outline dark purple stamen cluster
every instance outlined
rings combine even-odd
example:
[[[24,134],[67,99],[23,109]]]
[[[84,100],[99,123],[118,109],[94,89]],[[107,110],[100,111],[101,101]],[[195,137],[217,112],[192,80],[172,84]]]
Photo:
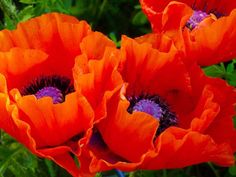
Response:
[[[55,87],[44,87],[35,94],[36,98],[39,99],[44,97],[47,96],[51,97],[53,99],[53,103],[55,104],[58,103],[62,103],[63,101],[63,95],[60,90]]]
[[[158,105],[160,104],[158,104],[153,101],[147,99],[143,99],[139,101],[134,105],[133,109],[133,113],[134,112],[138,111],[145,112],[151,115],[157,119],[159,120],[163,113],[162,108]]]
[[[48,96],[52,98],[54,104],[64,102],[65,98],[66,95],[74,91],[74,88],[72,84],[71,83],[70,79],[69,79],[65,77],[54,75],[50,76],[41,76],[35,79],[29,84],[21,90],[21,94],[24,95],[35,95],[37,99]]]
[[[134,96],[128,97],[130,104],[127,110],[130,114],[131,113],[138,111],[144,112],[149,114],[159,120],[159,127],[156,134],[158,135],[166,129],[171,126],[176,126],[177,124],[177,118],[174,112],[172,112],[166,102],[161,98],[157,95],[150,95],[144,94],[140,96]]]
[[[186,28],[187,27],[191,30],[192,30],[198,26],[200,22],[204,20],[205,18],[209,16],[210,15],[205,12],[199,10],[195,10],[193,13],[193,14],[189,19],[186,24]]]

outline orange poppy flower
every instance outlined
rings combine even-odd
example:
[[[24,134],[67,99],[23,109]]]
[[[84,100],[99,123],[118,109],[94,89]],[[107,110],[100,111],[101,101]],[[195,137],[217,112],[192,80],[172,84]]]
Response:
[[[162,0],[158,1],[152,0],[140,0],[143,10],[148,17],[152,25],[153,31],[159,33],[164,33],[170,36],[175,42],[178,48],[186,52],[187,57],[196,60],[201,65],[210,65],[231,60],[236,57],[235,48],[236,44],[235,40],[236,36],[234,25],[236,21],[236,2],[232,0],[227,1],[223,1],[209,0],[211,1],[202,0],[196,1],[192,0],[188,1],[184,0],[174,1],[166,1]]]
[[[74,90],[74,81],[72,71],[76,56],[87,50],[89,45],[94,48],[97,46],[97,50],[90,57],[98,57],[102,55],[106,46],[116,47],[114,43],[100,33],[91,31],[90,26],[84,21],[79,21],[73,17],[56,13],[50,13],[19,24],[16,30],[11,31],[7,30],[0,31],[0,116],[0,127],[27,147],[35,154],[53,160],[59,165],[66,169],[72,176],[78,176],[80,171],[75,162],[72,154],[80,155],[81,148],[87,141],[93,125],[94,116],[94,112],[90,104],[84,96]]]
[[[75,81],[82,94],[86,96],[93,107],[98,113],[95,113],[96,117],[96,121],[91,138],[83,154],[88,159],[83,162],[89,167],[89,172],[94,172],[112,169],[116,168],[124,171],[128,171],[140,168],[141,169],[180,168],[194,164],[209,161],[225,166],[232,165],[234,161],[233,153],[236,149],[236,145],[234,141],[235,133],[232,118],[235,113],[233,105],[236,99],[236,95],[232,87],[228,86],[223,80],[210,78],[206,77],[198,66],[194,64],[190,65],[185,65],[179,56],[177,50],[173,44],[160,47],[164,52],[153,49],[151,45],[147,43],[140,44],[133,40],[123,36],[121,44],[121,49],[116,55],[112,55],[115,51],[108,50],[109,55],[105,54],[101,60],[90,60],[84,55],[79,57],[74,68],[75,77]],[[102,112],[106,114],[97,114]]]
[[[90,60],[86,54],[77,57],[74,69],[75,89],[80,91],[88,100],[92,106],[95,111],[95,123],[98,124],[101,120],[105,119],[109,116],[113,116],[114,112],[110,113],[113,106],[116,110],[117,104],[114,100],[119,96],[120,90],[124,83],[116,67],[118,63],[120,58],[120,54],[118,50],[108,47],[101,60]],[[137,165],[141,163],[136,159],[133,163],[129,163],[106,146],[101,135],[100,128],[98,131],[98,126],[95,126],[89,143],[82,154],[82,155],[88,158],[82,158],[81,164],[81,168],[85,171],[90,172],[94,172],[103,171],[115,168],[119,168],[123,170],[129,170],[134,169]],[[138,142],[144,142],[133,137],[133,129],[131,132],[127,134],[125,139],[122,141],[132,140],[131,145],[134,149]],[[141,130],[147,127],[140,127],[145,121],[150,120],[147,115],[147,120],[137,119],[136,125],[136,130]],[[137,156],[140,152],[144,153],[147,149],[148,143],[145,148],[141,147],[138,153],[132,155]],[[152,138],[152,133],[148,133],[141,139],[143,140]],[[118,135],[121,138],[124,137],[117,132],[116,136],[112,131],[110,136],[116,139]],[[158,122],[152,121],[150,123],[146,123],[152,127],[156,127],[157,123]],[[127,120],[122,123],[128,125],[124,125],[125,129],[129,128]],[[103,129],[109,131],[113,128],[110,126],[107,126]],[[133,118],[128,123],[132,123]],[[97,163],[101,163],[98,168]],[[154,129],[149,131],[155,131],[155,128]],[[119,120],[117,123],[121,123]],[[98,161],[99,156],[101,158]]]

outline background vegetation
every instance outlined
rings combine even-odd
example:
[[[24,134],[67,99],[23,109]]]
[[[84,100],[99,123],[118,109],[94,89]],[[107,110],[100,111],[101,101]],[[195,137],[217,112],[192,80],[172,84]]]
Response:
[[[59,12],[69,14],[75,16],[81,20],[86,20],[91,25],[93,29],[104,33],[119,45],[119,41],[123,33],[131,37],[139,36],[147,33],[151,31],[150,26],[144,14],[142,12],[138,0],[18,0],[0,0],[0,29],[14,29],[18,22],[27,20],[28,19],[49,12]],[[20,144],[13,140],[10,136],[3,132],[0,132],[0,177],[71,177],[68,173],[49,160],[42,159],[34,156]],[[236,177],[236,166],[228,168],[218,167],[210,163],[205,163],[199,165],[191,166],[183,169],[151,171],[138,171],[129,173],[125,173],[125,176],[134,177],[216,177]],[[236,86],[236,60],[231,61],[233,62],[219,64],[204,68],[206,74],[213,77],[219,77],[225,79],[231,85]],[[96,175],[99,177],[103,176],[110,177],[115,177],[116,175],[114,171],[111,171]]]

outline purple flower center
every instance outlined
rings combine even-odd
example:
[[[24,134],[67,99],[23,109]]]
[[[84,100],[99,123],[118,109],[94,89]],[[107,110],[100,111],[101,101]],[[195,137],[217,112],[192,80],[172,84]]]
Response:
[[[200,22],[201,22],[210,15],[205,12],[199,10],[195,10],[193,13],[193,14],[189,19],[186,24],[187,27],[191,30],[192,30],[198,26]]]
[[[48,96],[52,98],[54,104],[61,103],[63,102],[63,95],[62,93],[58,88],[54,87],[45,87],[41,89],[35,94],[35,95],[37,99],[41,99],[40,98]]]
[[[163,113],[162,109],[158,104],[153,101],[147,99],[143,99],[139,101],[134,105],[133,110],[133,112],[139,111],[147,113],[151,115],[159,120],[160,120],[160,117],[162,117],[162,113]]]
[[[143,94],[139,96],[134,96],[128,97],[130,104],[127,110],[129,113],[138,112],[136,111],[144,112],[151,115],[152,116],[157,120],[159,121],[159,127],[156,133],[157,136],[166,129],[171,126],[176,126],[178,122],[177,118],[175,113],[171,111],[170,107],[168,105],[160,96],[156,95]]]
[[[66,95],[72,92],[74,92],[74,88],[73,85],[70,80],[66,77],[54,75],[51,75],[47,76],[41,76],[37,78],[36,78],[28,84],[28,85],[21,89],[21,94],[24,95],[35,95],[37,99],[39,99],[45,97],[51,97],[54,104],[60,103],[64,102],[65,98]]]

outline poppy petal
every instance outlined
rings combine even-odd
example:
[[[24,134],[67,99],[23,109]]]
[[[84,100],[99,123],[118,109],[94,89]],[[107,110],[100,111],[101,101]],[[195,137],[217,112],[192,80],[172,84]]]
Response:
[[[84,95],[95,110],[95,118],[96,120],[104,117],[106,113],[106,100],[113,95],[113,93],[117,91],[121,86],[123,82],[120,76],[116,70],[115,67],[118,61],[117,57],[119,57],[117,49],[108,47],[105,51],[104,56],[103,55],[104,60],[89,60],[86,54],[81,55],[76,58],[75,67],[74,65],[73,72],[75,80],[75,89],[79,91]],[[107,81],[105,85],[101,82],[102,80]]]
[[[225,166],[232,165],[234,162],[233,154],[230,146],[226,144],[218,145],[212,140],[210,136],[201,134],[197,132],[190,131],[190,132],[176,128],[169,128],[164,133],[160,135],[156,141],[157,150],[156,151],[156,155],[150,159],[145,164],[143,168],[148,169],[159,169],[168,168],[166,169],[181,168],[198,163],[204,162],[210,160],[221,165]]]
[[[23,96],[25,97],[16,96],[17,93],[13,93],[13,97],[21,97],[16,100],[17,107],[19,108],[19,116],[21,120],[26,122],[30,125],[31,129],[32,136],[36,139],[38,147],[51,146],[59,145],[69,139],[76,135],[80,132],[82,132],[89,128],[93,117],[93,112],[90,107],[85,98],[74,93],[66,96],[66,101],[63,103],[54,105],[51,98],[47,97],[38,100],[33,96]],[[39,131],[43,129],[43,132]]]
[[[107,37],[102,34],[103,33],[96,32],[92,32],[92,33],[85,37],[81,43],[80,46],[83,54],[86,54],[89,59],[101,59],[103,56],[104,52],[107,46],[108,47],[116,47],[113,41],[112,41]]]
[[[136,112],[130,115],[127,111],[129,105],[129,101],[120,101],[118,106],[115,107],[116,103],[112,103],[112,100],[110,104],[115,106],[113,108],[108,109],[108,113],[107,118],[99,123],[98,128],[105,142],[109,147],[113,153],[118,154],[129,161],[136,162],[140,160],[141,155],[149,149],[153,148],[152,145],[152,139],[154,138],[156,131],[158,127],[158,122],[151,115],[141,112]],[[136,150],[131,153],[132,149]],[[142,144],[142,146],[139,145]]]
[[[214,22],[210,25],[206,26],[200,30],[196,30],[193,34],[191,33],[189,34],[185,33],[184,38],[186,46],[186,50],[188,57],[192,58],[196,60],[197,60],[200,65],[206,66],[222,62],[228,61],[234,58],[236,55],[235,51],[234,46],[236,46],[234,38],[235,38],[236,33],[233,27],[235,23],[236,19],[236,10],[233,10],[230,14],[230,15],[226,17],[222,17]],[[202,56],[204,55],[199,56],[199,50],[207,55]],[[210,38],[207,36],[211,36]]]
[[[167,91],[177,89],[175,90],[180,90],[189,91],[190,89],[189,77],[183,62],[179,57],[175,47],[172,45],[168,52],[161,52],[157,50],[152,48],[150,44],[146,43],[139,44],[134,40],[124,37],[123,36],[121,49],[123,61],[121,61],[119,69],[123,77],[124,81],[129,82],[129,87],[127,92],[129,96],[129,89],[132,90],[132,94],[137,95],[143,92],[165,94]],[[179,77],[178,81],[175,79],[177,74]],[[132,68],[132,72],[130,72],[130,68]],[[167,73],[173,73],[171,74],[165,74]]]

